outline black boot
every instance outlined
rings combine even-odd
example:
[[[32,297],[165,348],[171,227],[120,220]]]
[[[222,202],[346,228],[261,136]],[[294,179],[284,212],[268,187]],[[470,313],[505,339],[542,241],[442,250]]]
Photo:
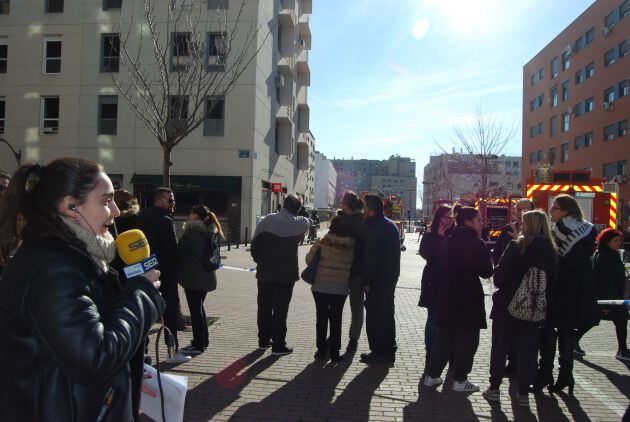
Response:
[[[551,388],[554,383],[553,375],[550,371],[545,373],[538,371],[533,385],[531,391],[535,393],[541,392],[545,387]]]

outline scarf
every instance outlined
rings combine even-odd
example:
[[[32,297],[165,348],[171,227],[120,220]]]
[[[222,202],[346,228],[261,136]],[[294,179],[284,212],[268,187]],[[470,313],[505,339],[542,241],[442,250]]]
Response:
[[[589,235],[593,229],[593,225],[586,221],[579,221],[568,215],[552,227],[552,232],[555,238],[558,249],[558,253],[562,257],[566,256],[577,242]]]
[[[108,232],[103,235],[97,235],[93,232],[84,228],[73,220],[65,217],[64,216],[63,221],[72,231],[76,235],[78,239],[85,243],[87,251],[100,268],[102,268],[105,273],[108,269],[108,263],[112,261],[116,255],[116,250],[115,241],[112,235]]]

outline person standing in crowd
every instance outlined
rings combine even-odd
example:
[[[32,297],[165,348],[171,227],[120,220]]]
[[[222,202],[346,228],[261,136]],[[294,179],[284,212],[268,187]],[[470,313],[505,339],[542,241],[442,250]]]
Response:
[[[106,420],[132,422],[129,362],[164,309],[164,302],[157,290],[159,271],[153,270],[131,279],[122,287],[108,263],[115,255],[115,241],[107,229],[120,213],[113,199],[114,190],[111,181],[100,165],[92,161],[76,158],[61,158],[45,166],[28,164],[18,168],[6,193],[7,201],[0,202],[0,255],[5,259],[14,247],[12,239],[22,238],[21,245],[5,269],[5,276],[0,282],[0,338],[0,421],[71,420],[96,420],[106,402]],[[19,232],[17,222],[20,214],[26,221],[26,226]]]
[[[496,402],[500,401],[499,387],[506,372],[506,356],[514,344],[516,344],[518,363],[518,403],[523,406],[529,406],[528,392],[535,374],[538,349],[538,332],[540,323],[522,320],[515,317],[507,310],[525,277],[531,269],[544,270],[546,284],[545,299],[550,295],[557,270],[558,256],[551,234],[546,213],[539,211],[528,211],[519,216],[521,235],[509,242],[494,272],[494,284],[498,289],[493,295],[493,305],[490,317],[492,321],[492,341],[490,367],[490,386],[483,394],[486,399]]]
[[[400,234],[398,228],[393,221],[383,215],[383,200],[378,195],[365,195],[366,215],[366,231],[362,275],[364,288],[367,294],[365,303],[366,311],[366,329],[371,353],[361,354],[361,362],[368,364],[390,364],[395,362],[395,355],[397,350],[395,322],[395,307],[394,303],[396,286],[400,272]]]
[[[597,249],[593,261],[593,267],[595,274],[598,300],[615,300],[624,299],[626,280],[624,263],[619,252],[622,247],[622,232],[609,228],[602,231],[597,238]],[[601,319],[614,322],[618,344],[617,359],[630,362],[630,353],[627,346],[627,333],[628,311],[624,305],[600,305],[599,308]],[[590,328],[577,330],[574,347],[576,351],[584,353],[579,346],[579,341]]]
[[[518,238],[521,230],[522,218],[523,213],[534,210],[534,205],[531,200],[524,198],[518,201],[514,206],[514,220],[509,224],[503,227],[501,233],[494,246],[492,255],[494,264],[497,265],[502,255],[510,241]]]
[[[426,354],[426,362],[428,363],[430,357],[433,341],[435,336],[437,316],[437,302],[440,283],[443,273],[443,269],[440,260],[440,252],[443,241],[452,233],[454,226],[454,219],[451,205],[442,204],[437,208],[429,231],[423,235],[420,244],[420,254],[426,262],[422,276],[419,306],[427,309],[427,319],[425,325],[424,337]]]
[[[257,226],[251,242],[251,254],[257,266],[256,276],[258,284],[258,315],[257,319],[258,329],[259,349],[267,349],[271,345],[273,355],[281,356],[290,354],[294,350],[286,346],[286,323],[289,306],[295,282],[299,279],[299,271],[297,250],[300,242],[309,228],[310,220],[297,215],[302,205],[299,197],[291,193],[285,198],[282,209],[278,213],[266,215]]]
[[[216,272],[207,268],[203,263],[204,251],[208,246],[208,242],[212,242],[220,249],[220,240],[225,238],[220,223],[215,214],[202,204],[192,206],[189,216],[189,220],[184,225],[184,231],[178,243],[182,269],[182,278],[181,285],[184,287],[192,324],[193,338],[190,345],[181,349],[183,354],[194,356],[202,354],[209,345],[209,337],[207,321],[204,303],[207,293],[215,290],[217,286]]]
[[[137,198],[136,198],[129,192],[123,189],[119,189],[114,192],[114,200],[119,208],[120,210],[120,216],[115,219],[115,224],[117,232],[120,233],[133,229],[137,229],[139,225],[139,215],[140,209]]]
[[[596,230],[592,224],[584,220],[582,212],[574,197],[562,193],[556,197],[550,210],[551,219],[554,224],[552,233],[558,249],[559,261],[557,281],[553,292],[548,314],[549,318],[542,331],[540,349],[541,358],[534,390],[539,391],[546,386],[550,386],[550,391],[556,392],[568,387],[572,396],[574,387],[573,370],[574,357],[573,352],[574,330],[588,328],[598,324],[599,317],[596,302],[596,287],[591,258],[595,248]],[[560,368],[558,378],[554,385],[552,372],[557,342]]]
[[[428,387],[434,387],[442,384],[441,374],[452,355],[454,368],[454,379],[453,390],[459,392],[472,392],[479,391],[479,387],[468,380],[468,375],[471,371],[479,342],[480,329],[486,329],[485,297],[480,277],[489,278],[494,272],[489,252],[483,240],[481,240],[482,222],[478,211],[471,207],[461,207],[456,218],[457,225],[449,238],[444,241],[442,265],[444,273],[440,286],[438,302],[437,332],[433,344],[426,377],[424,383]]]
[[[330,348],[330,360],[335,363],[341,362],[343,358],[340,354],[342,321],[343,310],[349,291],[350,271],[353,264],[355,243],[354,239],[349,236],[349,229],[344,221],[339,215],[331,219],[329,231],[321,240],[312,245],[306,257],[306,263],[310,264],[318,252],[320,256],[314,281],[311,288],[316,307],[316,340],[317,350],[315,357],[319,359],[326,359],[327,349]],[[328,325],[330,325],[330,337],[327,341]]]
[[[364,206],[363,201],[357,194],[352,191],[345,191],[341,201],[341,211],[339,214],[348,228],[350,236],[354,239],[355,245],[353,262],[350,271],[350,297],[351,319],[349,334],[349,341],[346,352],[355,352],[358,347],[358,343],[363,326],[364,316],[364,299],[365,295],[363,285],[362,271],[366,229],[363,211]]]
[[[0,198],[2,198],[8,188],[10,182],[11,176],[6,172],[2,170],[0,170]]]
[[[182,363],[191,359],[178,351],[179,347],[177,334],[178,328],[178,316],[180,312],[180,303],[178,285],[181,279],[181,271],[177,243],[177,239],[174,220],[172,216],[176,205],[173,191],[169,188],[161,187],[156,190],[154,198],[154,205],[146,208],[141,211],[138,218],[140,228],[145,234],[152,252],[156,255],[161,273],[162,284],[160,290],[166,302],[166,309],[164,313],[164,323],[173,336],[175,343],[176,354],[165,361],[168,363]]]
[[[309,219],[310,222],[309,227],[310,229],[310,224],[312,224],[312,222],[310,219],[310,214],[304,205],[302,205],[299,210],[297,215],[303,217],[307,219]],[[303,244],[305,239],[304,236],[301,240],[300,245],[301,247]]]

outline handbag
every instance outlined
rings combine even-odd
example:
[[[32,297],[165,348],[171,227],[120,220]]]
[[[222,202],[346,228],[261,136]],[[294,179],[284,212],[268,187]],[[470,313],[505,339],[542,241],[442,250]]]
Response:
[[[321,254],[321,248],[317,250],[317,251],[311,262],[301,273],[301,277],[306,283],[310,284],[314,283],[318,268]]]
[[[539,322],[545,319],[547,306],[546,299],[547,275],[544,269],[536,267],[530,267],[524,276],[513,298],[508,307],[509,313],[514,317],[521,320],[532,322]]]
[[[220,247],[217,240],[217,236],[216,234],[211,237],[206,238],[203,251],[202,258],[202,264],[204,268],[208,271],[214,271],[218,270],[221,266]]]

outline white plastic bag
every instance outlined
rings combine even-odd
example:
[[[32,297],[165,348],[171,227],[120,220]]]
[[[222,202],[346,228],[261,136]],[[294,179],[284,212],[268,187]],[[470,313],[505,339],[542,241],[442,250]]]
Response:
[[[181,422],[183,419],[188,377],[170,374],[161,373],[161,380],[164,397],[164,403],[166,422]],[[156,421],[161,422],[162,420],[160,393],[158,382],[156,369],[146,364],[144,366],[144,374],[141,392],[140,411]]]

